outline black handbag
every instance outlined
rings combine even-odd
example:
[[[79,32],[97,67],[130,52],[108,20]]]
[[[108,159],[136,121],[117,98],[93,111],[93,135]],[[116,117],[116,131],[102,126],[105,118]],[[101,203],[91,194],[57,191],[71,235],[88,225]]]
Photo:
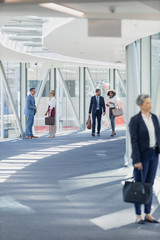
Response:
[[[148,204],[151,198],[152,194],[152,184],[150,183],[145,183],[144,181],[144,177],[142,169],[141,171],[141,182],[127,181],[125,183],[123,187],[123,198],[124,202],[134,203],[141,204]]]
[[[53,117],[46,117],[45,120],[45,125],[55,125],[55,118]]]

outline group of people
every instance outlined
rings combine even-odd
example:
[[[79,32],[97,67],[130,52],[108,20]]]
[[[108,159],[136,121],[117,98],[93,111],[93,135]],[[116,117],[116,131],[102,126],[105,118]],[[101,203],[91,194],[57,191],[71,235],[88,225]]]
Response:
[[[101,95],[101,91],[100,89],[96,89],[96,95],[91,98],[89,110],[89,115],[90,117],[92,112],[92,136],[95,136],[95,132],[96,120],[97,118],[97,135],[100,136],[101,124],[101,120],[102,112],[104,116],[106,112],[106,106],[109,107],[109,115],[111,122],[112,132],[111,136],[117,135],[116,134],[115,129],[115,118],[112,112],[112,110],[118,107],[118,102],[116,96],[116,91],[114,90],[109,90],[108,93],[108,98],[109,96],[108,102],[105,107],[105,102],[103,97]],[[30,94],[26,97],[26,105],[25,110],[24,112],[27,118],[26,131],[26,139],[38,138],[38,137],[34,135],[32,129],[34,122],[34,117],[36,113],[37,108],[35,104],[35,99],[34,97],[36,92],[35,88],[31,88],[30,90]],[[55,90],[51,90],[49,94],[49,99],[47,111],[46,110],[45,116],[51,117],[55,118],[55,109],[56,105]],[[55,125],[51,125],[50,133],[49,138],[51,138],[55,137]]]
[[[158,165],[158,158],[160,151],[160,128],[159,121],[156,115],[151,112],[152,106],[150,96],[142,94],[137,98],[137,104],[140,108],[140,112],[136,115],[132,117],[129,124],[129,128],[131,140],[132,151],[132,155],[134,171],[134,178],[136,182],[141,182],[141,171],[143,171],[144,179],[145,183],[151,183],[153,187]],[[109,107],[109,115],[111,122],[112,132],[111,136],[116,135],[115,128],[115,118],[112,111],[113,109],[118,108],[118,103],[115,90],[109,90],[107,94],[109,98],[106,105],[104,99],[101,95],[101,90],[96,88],[96,95],[91,98],[89,110],[89,118],[92,112],[92,136],[96,137],[95,136],[95,132],[96,120],[97,118],[97,135],[100,136],[101,124],[101,116],[106,114],[106,106]],[[36,109],[34,96],[36,92],[35,88],[31,88],[29,94],[26,99],[26,104],[25,113],[27,117],[26,136],[27,139],[37,138],[38,137],[33,135],[32,128],[34,121],[34,116],[36,112]],[[146,222],[155,223],[159,223],[151,214],[152,200],[152,196],[149,203],[145,204],[144,208],[145,218],[143,219],[141,211],[141,204],[135,204],[136,223],[140,224],[144,224]],[[55,118],[55,105],[56,107],[55,91],[51,89],[47,110],[45,114],[47,116]],[[55,126],[52,124],[50,138],[54,137]]]
[[[103,113],[103,117],[106,113],[106,106],[109,107],[109,115],[111,123],[112,132],[111,134],[112,138],[115,134],[116,136],[115,127],[115,117],[112,110],[119,107],[116,95],[116,91],[114,90],[109,90],[107,94],[109,98],[107,104],[105,104],[105,100],[104,99],[101,95],[101,91],[100,89],[96,89],[96,95],[91,97],[91,99],[89,109],[89,119],[91,116],[91,112],[92,114],[92,136],[95,137],[95,132],[96,120],[97,118],[97,136],[100,136],[101,124],[101,118]]]
[[[34,117],[36,113],[37,108],[35,104],[35,100],[34,95],[35,97],[36,92],[35,88],[31,88],[30,90],[30,94],[26,97],[26,103],[25,110],[24,112],[27,118],[26,131],[26,139],[38,138],[38,137],[34,135],[32,130],[34,122]],[[50,117],[55,118],[55,109],[56,105],[55,90],[51,90],[49,94],[50,97],[49,98],[48,107],[46,112],[45,115],[46,116]],[[51,125],[50,133],[49,138],[51,138],[55,137],[55,125]]]

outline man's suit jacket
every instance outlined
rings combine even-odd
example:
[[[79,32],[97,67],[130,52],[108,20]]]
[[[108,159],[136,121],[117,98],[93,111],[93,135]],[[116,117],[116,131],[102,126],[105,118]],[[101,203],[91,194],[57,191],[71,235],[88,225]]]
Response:
[[[132,117],[130,122],[129,124],[129,128],[131,137],[132,153],[133,164],[140,162],[145,159],[148,153],[149,149],[149,135],[148,130],[140,112],[140,113]],[[160,127],[158,119],[156,115],[152,114],[152,120],[155,128],[155,132],[157,144],[157,149],[155,150],[159,152],[157,153],[160,153]]]
[[[24,114],[28,116],[34,116],[35,112],[35,101],[34,96],[33,98],[31,94],[29,94],[26,98],[26,104]]]
[[[92,96],[91,98],[89,110],[89,114],[91,114],[92,111],[92,114],[95,114],[97,110],[97,103],[96,96]],[[101,96],[100,95],[99,104],[99,108],[101,115],[102,113],[102,109],[103,111],[104,113],[106,109],[105,108],[105,102],[103,97]]]

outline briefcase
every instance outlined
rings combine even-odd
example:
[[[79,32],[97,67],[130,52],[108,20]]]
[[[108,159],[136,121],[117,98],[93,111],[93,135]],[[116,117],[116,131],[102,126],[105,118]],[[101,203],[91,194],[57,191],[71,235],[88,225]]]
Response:
[[[55,118],[53,117],[46,117],[45,120],[45,125],[55,125]]]
[[[124,202],[134,203],[141,204],[148,204],[151,198],[152,194],[152,184],[144,182],[143,172],[141,170],[141,182],[127,181],[125,183],[123,187],[123,198]]]
[[[86,123],[87,127],[87,129],[91,129],[91,118],[89,116],[88,119]]]
[[[116,109],[112,109],[112,112],[114,117],[118,117],[123,115],[123,111],[122,108],[117,108],[119,109],[114,108]]]

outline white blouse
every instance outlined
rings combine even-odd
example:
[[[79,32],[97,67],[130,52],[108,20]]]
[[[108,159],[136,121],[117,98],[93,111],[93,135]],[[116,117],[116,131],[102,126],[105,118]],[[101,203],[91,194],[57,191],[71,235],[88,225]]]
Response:
[[[147,118],[145,114],[142,114],[142,117],[145,123],[148,130],[150,143],[149,146],[150,148],[151,146],[151,148],[156,146],[156,139],[155,130],[152,118],[152,117],[151,113],[149,118]]]
[[[54,96],[53,98],[49,98],[48,106],[50,106],[50,110],[51,109],[55,108],[56,104],[56,100]]]
[[[114,108],[118,106],[118,101],[116,96],[115,96],[112,98],[109,97],[107,102],[109,106],[109,108]]]

